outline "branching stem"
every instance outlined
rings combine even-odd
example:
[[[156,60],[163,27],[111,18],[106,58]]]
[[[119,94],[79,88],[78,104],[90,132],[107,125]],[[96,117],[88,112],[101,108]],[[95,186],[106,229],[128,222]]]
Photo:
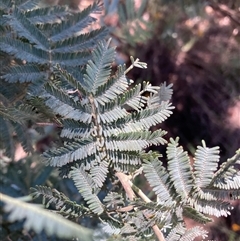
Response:
[[[133,192],[136,192],[144,201],[148,203],[152,201],[137,187],[132,183],[127,175],[123,173],[119,172],[118,171],[115,175],[118,177],[124,189],[125,190],[128,197],[131,201],[133,201],[135,197],[135,193]],[[159,241],[165,241],[165,239],[161,231],[157,225],[153,225],[152,228]]]

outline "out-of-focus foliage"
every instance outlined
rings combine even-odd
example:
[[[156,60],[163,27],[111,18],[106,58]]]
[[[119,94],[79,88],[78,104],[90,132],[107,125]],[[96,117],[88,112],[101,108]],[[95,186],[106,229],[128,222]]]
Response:
[[[30,204],[20,199],[13,198],[4,194],[0,193],[1,201],[5,203],[4,208],[4,212],[10,212],[8,219],[11,222],[23,220],[23,226],[25,230],[33,230],[38,233],[40,233],[44,230],[48,235],[56,235],[62,238],[66,238],[71,239],[75,237],[80,238],[84,241],[89,241],[93,240],[91,231],[65,219],[58,215],[50,212],[42,208],[35,204]],[[24,198],[29,198],[28,196]]]

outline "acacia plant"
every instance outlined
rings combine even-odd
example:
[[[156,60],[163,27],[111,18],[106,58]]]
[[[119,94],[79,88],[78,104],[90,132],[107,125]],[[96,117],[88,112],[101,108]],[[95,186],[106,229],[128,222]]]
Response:
[[[91,231],[72,221],[85,217],[97,219],[102,224],[103,230],[109,234],[109,240],[148,240],[193,240],[196,236],[207,237],[207,232],[201,227],[186,229],[184,217],[191,218],[200,223],[212,222],[211,216],[228,216],[232,208],[230,200],[240,198],[240,174],[235,168],[236,163],[240,164],[240,152],[219,166],[219,147],[208,148],[204,141],[196,149],[193,165],[188,155],[179,144],[178,138],[167,141],[164,137],[167,131],[152,128],[166,120],[172,113],[174,108],[171,104],[172,86],[164,83],[160,86],[153,86],[148,82],[137,84],[126,76],[132,68],[146,68],[146,64],[131,57],[132,64],[128,67],[121,65],[114,70],[115,47],[111,46],[111,40],[107,40],[107,33],[105,28],[90,30],[89,26],[96,20],[89,14],[101,11],[101,4],[97,2],[81,12],[74,12],[64,7],[53,6],[49,7],[39,5],[37,1],[19,1],[1,0],[1,21],[3,25],[0,49],[3,54],[11,55],[11,60],[2,73],[1,85],[6,88],[1,89],[0,120],[7,128],[2,128],[1,140],[7,154],[11,154],[10,138],[14,131],[27,152],[34,151],[25,144],[28,139],[24,132],[25,120],[29,118],[33,121],[44,119],[47,124],[57,124],[61,129],[60,137],[62,141],[42,154],[42,160],[47,165],[59,168],[59,176],[72,179],[84,202],[76,203],[63,193],[46,186],[36,186],[31,189],[32,198],[41,197],[47,210],[35,205],[1,194],[1,200],[5,203],[4,210],[9,213],[9,221],[24,220],[24,229],[32,229],[38,233],[44,230],[49,235],[54,235],[64,238],[79,238],[79,240],[92,240],[93,236]],[[151,200],[134,183],[134,178],[140,174],[144,175],[155,195]],[[160,153],[146,150],[146,148],[167,144],[167,167],[163,166]],[[13,103],[9,99],[14,88],[13,82],[22,87],[22,97]]]

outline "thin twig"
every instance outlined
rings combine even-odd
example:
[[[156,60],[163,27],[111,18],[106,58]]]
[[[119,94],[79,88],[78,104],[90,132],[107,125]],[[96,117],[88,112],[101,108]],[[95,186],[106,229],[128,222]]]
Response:
[[[136,196],[128,182],[129,180],[128,176],[123,173],[119,172],[118,171],[115,175],[118,177],[127,195],[129,199],[129,200],[133,201]]]
[[[43,122],[36,122],[38,123],[34,123],[38,126],[49,126],[58,127],[62,127],[62,125],[59,125],[55,123]]]
[[[147,203],[151,202],[151,201],[142,191],[142,190],[137,187],[129,180],[130,181],[128,181],[132,189]],[[157,225],[153,225],[152,228],[159,241],[165,241],[165,239],[161,231]]]
[[[128,176],[126,174],[119,172],[118,171],[115,175],[118,177],[124,189],[125,190],[128,197],[131,201],[133,201],[135,197],[135,195],[134,191],[146,202],[148,203],[152,201],[137,187],[130,181]],[[165,241],[165,239],[161,231],[157,225],[153,225],[152,228],[159,241]]]

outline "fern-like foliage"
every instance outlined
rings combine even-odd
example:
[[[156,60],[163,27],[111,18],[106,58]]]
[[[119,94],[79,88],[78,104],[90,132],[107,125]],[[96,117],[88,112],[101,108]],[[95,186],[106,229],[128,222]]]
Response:
[[[157,205],[162,205],[161,212],[171,206],[171,210],[168,211],[170,223],[177,225],[183,221],[183,217],[188,217],[200,223],[206,223],[211,221],[208,215],[217,217],[230,215],[231,205],[230,200],[240,198],[239,194],[239,181],[240,175],[233,166],[240,161],[240,152],[238,151],[236,155],[221,166],[218,171],[219,155],[219,147],[208,148],[203,140],[202,146],[198,146],[196,151],[195,158],[193,165],[190,164],[190,160],[187,153],[183,151],[182,147],[178,143],[178,138],[175,140],[171,139],[167,148],[168,168],[163,167],[157,158],[147,159],[143,165],[145,176],[157,197],[156,203],[152,205],[155,211],[155,215],[157,215]],[[179,231],[176,225],[177,230],[172,229],[168,236],[167,240],[193,240],[196,234],[200,235],[201,231],[200,229],[185,232],[182,225],[183,231]],[[224,173],[225,180],[222,185],[216,185],[223,171],[223,168],[228,166]],[[223,185],[228,181],[235,184],[232,185]],[[205,231],[202,231],[202,236],[205,236]],[[235,173],[234,177],[232,173]]]
[[[90,15],[99,12],[102,8],[101,2],[96,2],[81,12],[73,12],[63,5],[62,7],[56,6],[49,7],[41,5],[39,0],[29,1],[30,0],[17,1],[5,0],[1,1],[0,10],[1,33],[0,42],[0,61],[2,68],[0,72],[1,80],[0,84],[1,88],[0,114],[1,132],[0,140],[6,155],[13,158],[15,150],[15,139],[18,139],[26,152],[32,152],[33,148],[29,138],[27,122],[35,123],[40,118],[36,118],[36,111],[44,116],[44,121],[48,120],[62,124],[57,119],[55,115],[49,112],[47,107],[43,101],[37,97],[43,92],[42,85],[46,82],[51,81],[54,74],[53,67],[57,64],[63,68],[80,66],[84,64],[89,60],[91,51],[99,40],[105,37],[107,31],[104,27],[94,30],[88,28],[97,20]]]
[[[22,61],[17,65],[9,66],[5,70],[1,77],[8,82],[42,82],[41,80],[47,81],[52,74],[52,68],[57,64],[64,66],[79,66],[84,64],[89,60],[90,52],[98,40],[103,38],[106,34],[106,29],[102,28],[90,31],[86,30],[96,19],[90,16],[93,13],[98,13],[102,7],[98,1],[81,12],[71,12],[65,7],[54,6],[50,7],[43,7],[35,1],[23,1],[17,4],[10,0],[4,2],[1,7],[2,15],[0,20],[4,23],[4,27],[8,29],[2,36],[0,40],[0,50]]]
[[[171,97],[171,86],[152,86],[148,81],[130,88],[134,81],[128,79],[126,75],[133,67],[145,68],[146,64],[132,58],[132,64],[127,70],[125,66],[119,66],[115,74],[112,74],[112,65],[115,54],[114,48],[110,46],[110,41],[101,41],[93,51],[92,59],[87,62],[86,68],[70,69],[65,69],[60,65],[54,66],[54,77],[52,81],[44,85],[45,93],[42,97],[49,108],[62,119],[63,126],[61,136],[65,139],[62,147],[48,150],[43,155],[46,164],[60,168],[60,172],[65,176],[71,177],[86,203],[91,215],[98,215],[103,220],[112,222],[111,226],[117,225],[117,228],[122,228],[122,235],[126,235],[131,228],[122,224],[129,219],[124,215],[109,215],[104,204],[107,202],[107,208],[119,208],[125,204],[124,198],[118,196],[118,201],[110,204],[109,195],[104,199],[104,203],[98,197],[99,192],[106,182],[108,175],[118,172],[132,173],[141,166],[144,156],[152,156],[144,153],[144,149],[153,145],[166,144],[164,136],[167,132],[160,130],[152,132],[150,128],[162,122],[170,116],[173,108],[169,101]],[[148,221],[140,212],[137,217],[132,217],[132,222],[139,217],[147,225],[139,235],[144,235],[153,223]],[[37,189],[38,194],[46,198],[46,194]],[[134,231],[140,230],[144,226],[140,224]]]
[[[36,186],[35,188],[31,188],[31,195],[34,199],[39,197],[40,196],[44,197],[43,198],[43,205],[47,208],[51,205],[53,205],[58,213],[67,218],[77,218],[83,216],[81,215],[86,215],[91,213],[90,210],[82,205],[78,205],[77,203],[72,201],[62,193],[56,190],[57,189],[52,189],[48,187],[40,186]]]
[[[152,234],[151,227],[157,224],[170,239],[178,236],[178,240],[192,240],[197,236],[205,236],[206,232],[198,227],[187,231],[182,217],[189,217],[200,223],[206,223],[212,221],[207,215],[222,216],[230,215],[231,205],[226,199],[239,199],[239,175],[233,166],[238,160],[226,162],[230,164],[223,170],[224,166],[217,170],[219,159],[219,148],[207,148],[203,141],[203,146],[197,147],[195,162],[191,166],[189,156],[179,145],[177,140],[171,139],[167,149],[168,167],[164,167],[159,160],[159,155],[153,152],[144,153],[145,148],[166,143],[163,137],[166,132],[161,130],[151,131],[151,127],[164,121],[171,113],[172,107],[168,101],[172,94],[171,86],[163,85],[159,87],[146,83],[136,85],[130,88],[133,82],[126,77],[126,73],[133,67],[145,67],[143,63],[132,59],[132,64],[127,70],[125,66],[119,66],[115,75],[111,75],[111,66],[114,59],[114,50],[110,45],[110,41],[99,43],[86,67],[80,69],[81,75],[74,72],[69,73],[56,65],[57,79],[44,86],[48,95],[44,96],[46,105],[63,118],[63,127],[61,135],[66,139],[62,147],[50,150],[44,153],[45,162],[49,165],[59,167],[62,174],[71,177],[87,204],[93,215],[99,215],[107,226],[108,232],[112,226],[113,233],[117,233],[130,238],[140,239]],[[102,203],[98,196],[99,190],[104,186],[107,176],[117,172],[131,173],[141,166],[150,185],[157,196],[157,201],[147,204],[136,200],[128,205],[120,195],[108,194]],[[217,183],[222,183],[223,177],[227,185],[221,186]],[[177,227],[178,223],[182,223],[181,232]],[[170,233],[172,227],[176,227],[176,232]],[[233,180],[231,174],[235,173]]]
[[[90,209],[95,213],[100,215],[104,210],[103,206],[101,203],[101,202],[95,193],[96,192],[94,189],[95,184],[93,180],[87,174],[83,169],[79,168],[79,169],[76,168],[72,170],[71,174],[72,178],[74,181],[76,186],[83,197],[87,203]]]
[[[86,241],[93,240],[91,231],[86,228],[80,226],[70,221],[65,219],[59,215],[55,214],[44,209],[38,205],[32,204],[27,203],[19,199],[15,199],[4,194],[0,193],[1,202],[5,202],[4,210],[10,213],[8,217],[9,221],[19,221],[24,220],[24,228],[27,230],[33,230],[39,233],[44,230],[48,235],[55,235],[61,238],[68,238],[68,239],[76,237],[80,238]],[[35,221],[37,217],[37,222]]]
[[[46,165],[59,168],[61,176],[71,178],[85,203],[81,204],[74,202],[56,189],[38,185],[32,189],[32,198],[41,197],[45,206],[51,209],[47,211],[33,205],[1,195],[1,199],[5,204],[5,211],[10,212],[9,221],[24,219],[25,228],[34,230],[38,233],[44,230],[50,235],[54,233],[61,237],[69,238],[76,237],[87,240],[92,237],[87,230],[68,221],[61,216],[71,219],[98,218],[108,233],[117,235],[116,240],[155,240],[154,232],[159,239],[189,241],[198,236],[205,237],[207,232],[197,226],[187,231],[184,222],[184,217],[191,218],[200,223],[204,224],[211,221],[210,216],[228,216],[232,208],[230,200],[240,198],[240,176],[234,165],[240,163],[240,152],[219,167],[219,151],[218,147],[208,148],[204,142],[196,150],[194,162],[192,165],[188,155],[179,144],[179,139],[170,139],[167,148],[167,163],[165,168],[160,159],[161,155],[153,151],[146,152],[146,148],[166,144],[164,137],[167,131],[151,128],[166,120],[172,113],[173,107],[170,102],[172,92],[171,85],[152,86],[149,82],[136,84],[126,76],[133,67],[146,68],[146,64],[131,56],[131,66],[119,65],[114,72],[115,48],[111,46],[111,41],[104,39],[106,32],[105,28],[90,31],[88,27],[96,20],[90,15],[102,10],[99,0],[81,12],[72,12],[63,6],[41,7],[37,1],[22,0],[17,2],[8,0],[2,0],[0,4],[1,24],[0,50],[11,57],[3,71],[0,94],[0,138],[10,143],[4,147],[7,153],[14,153],[11,138],[14,132],[27,152],[29,147],[26,125],[26,121],[30,120],[34,122],[45,118],[49,121],[57,122],[61,128],[62,143],[43,153],[42,157]],[[156,196],[151,200],[131,181],[142,171]],[[126,12],[129,19],[133,14],[133,1],[128,1]],[[7,87],[17,91],[16,85],[22,87],[14,98]],[[38,223],[32,220],[38,215]],[[50,210],[59,215],[53,214]]]
[[[101,187],[105,180],[109,171],[125,171],[121,166],[138,168],[141,164],[141,152],[148,147],[154,145],[164,144],[166,140],[162,139],[166,132],[161,130],[153,132],[149,131],[151,127],[164,121],[171,113],[172,107],[166,99],[162,99],[160,93],[161,87],[152,86],[150,83],[144,83],[132,89],[128,88],[131,83],[126,76],[127,71],[124,66],[119,66],[115,75],[111,75],[111,67],[114,60],[114,48],[109,47],[110,42],[102,41],[93,52],[93,58],[88,62],[87,66],[82,75],[76,76],[67,73],[58,66],[57,72],[68,84],[63,87],[52,84],[45,85],[45,90],[49,93],[46,97],[46,105],[63,118],[63,125],[62,136],[68,138],[62,148],[47,151],[44,155],[47,164],[60,167],[62,172],[67,174],[71,166],[82,166],[84,170],[88,171],[96,187]],[[142,66],[141,62],[133,60],[133,66]],[[144,95],[148,93],[148,98]],[[154,98],[154,104],[151,102]]]
[[[168,241],[180,240],[183,241],[191,241],[195,239],[196,237],[201,236],[202,236],[203,239],[207,237],[207,233],[203,228],[197,227],[192,228],[186,231],[186,228],[180,223],[175,226],[169,234],[166,239]]]

